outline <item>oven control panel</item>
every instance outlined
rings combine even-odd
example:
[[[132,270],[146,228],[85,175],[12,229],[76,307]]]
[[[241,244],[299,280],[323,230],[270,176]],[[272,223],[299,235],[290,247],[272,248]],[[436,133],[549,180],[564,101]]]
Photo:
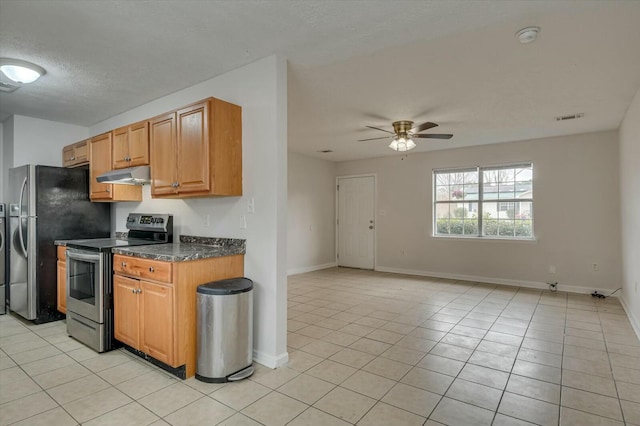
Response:
[[[154,214],[130,213],[127,218],[126,227],[131,230],[148,231],[152,231],[169,232],[168,228],[172,226],[172,220],[173,216],[169,214]]]

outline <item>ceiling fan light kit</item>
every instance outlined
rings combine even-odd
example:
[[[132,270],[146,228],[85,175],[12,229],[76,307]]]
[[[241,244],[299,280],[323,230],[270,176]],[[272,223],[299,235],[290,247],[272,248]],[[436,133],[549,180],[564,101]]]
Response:
[[[430,122],[426,122],[416,126],[414,126],[414,121],[404,120],[392,122],[393,132],[373,126],[365,126],[368,128],[385,132],[390,134],[393,136],[388,136],[364,139],[358,141],[367,141],[392,138],[389,148],[395,151],[404,152],[414,149],[416,145],[413,139],[418,138],[445,139],[449,139],[454,135],[448,134],[418,134],[418,133],[438,126],[438,124]]]
[[[408,151],[416,147],[416,145],[411,138],[408,139],[401,137],[397,138],[394,138],[389,146],[393,151],[403,152]]]

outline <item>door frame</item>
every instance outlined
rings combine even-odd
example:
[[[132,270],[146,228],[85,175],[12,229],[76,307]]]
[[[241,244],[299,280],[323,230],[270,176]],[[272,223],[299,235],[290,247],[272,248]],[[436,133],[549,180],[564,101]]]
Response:
[[[377,271],[377,231],[378,227],[377,208],[377,173],[366,173],[364,174],[342,175],[336,176],[335,191],[335,215],[334,222],[336,223],[335,232],[335,262],[336,266],[339,266],[338,252],[339,246],[339,228],[338,224],[339,212],[339,194],[338,187],[340,179],[367,177],[373,177],[373,210],[372,215],[374,222],[373,245],[373,271]]]

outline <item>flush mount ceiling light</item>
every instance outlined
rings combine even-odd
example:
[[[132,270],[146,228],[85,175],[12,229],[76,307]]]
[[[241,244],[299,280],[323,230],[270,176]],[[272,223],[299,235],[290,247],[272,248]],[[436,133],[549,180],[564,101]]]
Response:
[[[532,27],[527,27],[520,30],[515,34],[520,43],[525,44],[531,43],[535,41],[540,31],[540,27],[534,26],[530,26]]]
[[[47,72],[41,67],[30,62],[14,59],[4,58],[0,58],[0,70],[6,77],[15,82],[23,84],[31,83],[37,80],[41,76]]]

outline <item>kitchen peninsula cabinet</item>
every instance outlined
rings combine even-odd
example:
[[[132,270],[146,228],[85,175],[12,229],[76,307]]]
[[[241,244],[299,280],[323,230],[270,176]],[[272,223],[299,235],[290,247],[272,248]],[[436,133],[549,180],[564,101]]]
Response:
[[[118,169],[136,166],[149,165],[149,121],[143,121],[117,129],[113,131],[113,169]]]
[[[63,147],[63,167],[76,167],[84,165],[89,164],[89,156],[88,152],[89,148],[89,140],[86,140]]]
[[[152,186],[151,193],[153,198],[177,198],[219,196],[242,196],[242,130],[241,107],[212,97],[205,100],[157,117],[151,120],[150,129],[151,173]]]
[[[113,260],[114,314],[114,337],[132,348],[167,365],[173,373],[183,378],[195,376],[197,351],[196,334],[196,290],[198,285],[217,280],[243,276],[244,254],[239,254],[201,259],[171,262],[118,254],[114,254]],[[153,246],[136,250],[154,250]]]
[[[57,249],[57,310],[65,314],[66,314],[66,246],[58,246]]]
[[[109,132],[96,136],[91,139],[89,150],[89,154],[90,162],[89,166],[90,176],[90,197],[91,201],[103,202],[126,201],[142,201],[142,191],[141,186],[99,183],[96,179],[99,175],[112,170],[112,158],[113,132]]]

